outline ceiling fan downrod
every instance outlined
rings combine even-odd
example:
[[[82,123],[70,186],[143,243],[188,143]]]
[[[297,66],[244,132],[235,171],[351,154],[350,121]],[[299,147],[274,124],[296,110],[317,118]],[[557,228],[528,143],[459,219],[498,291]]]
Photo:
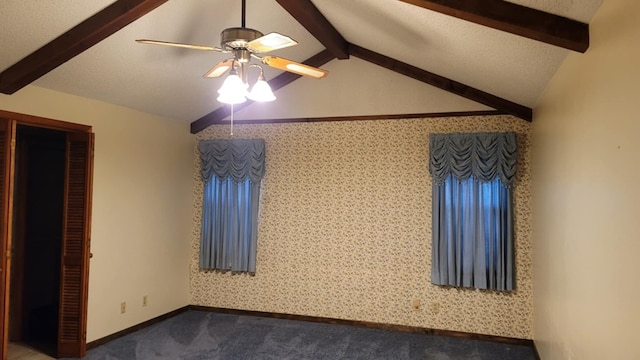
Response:
[[[263,34],[259,31],[252,29],[246,27],[246,0],[241,1],[242,6],[241,15],[241,27],[228,28],[223,30],[220,35],[222,49],[227,52],[233,52],[240,62],[249,62],[250,52],[246,47],[248,43],[263,36]],[[238,50],[242,50],[245,52],[238,55]]]
[[[246,0],[242,0],[241,4],[241,27],[244,28],[246,27]]]

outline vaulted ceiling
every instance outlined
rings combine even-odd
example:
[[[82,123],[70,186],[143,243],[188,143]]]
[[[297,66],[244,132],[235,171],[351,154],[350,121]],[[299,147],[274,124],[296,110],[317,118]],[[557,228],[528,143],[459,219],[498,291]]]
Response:
[[[346,116],[410,116],[414,114],[495,110],[531,121],[533,107],[547,84],[569,51],[585,52],[589,47],[588,23],[603,0],[516,0],[509,2],[492,0],[247,0],[247,26],[266,33],[275,31],[295,38],[300,45],[275,51],[276,55],[327,69],[330,77],[319,81],[266,68],[266,74],[279,99],[269,104],[243,104],[235,109],[241,118],[252,119],[304,117],[311,118]],[[190,123],[194,133],[229,117],[229,109],[216,101],[215,94],[223,79],[202,78],[202,74],[226,56],[219,53],[136,44],[134,39],[144,38],[213,46],[219,46],[219,34],[224,28],[240,26],[241,0],[91,0],[65,0],[47,1],[1,0],[0,8],[0,92],[10,97],[28,84],[95,99]]]

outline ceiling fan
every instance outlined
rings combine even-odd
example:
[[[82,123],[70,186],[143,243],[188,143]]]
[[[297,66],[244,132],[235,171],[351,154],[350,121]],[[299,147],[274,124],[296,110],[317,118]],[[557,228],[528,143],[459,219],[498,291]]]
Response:
[[[246,0],[242,0],[241,27],[235,27],[224,29],[220,35],[221,47],[214,47],[145,39],[135,40],[139,43],[170,46],[174,47],[208,51],[214,51],[233,54],[233,58],[222,61],[205,73],[203,77],[220,77],[230,69],[232,73],[239,72],[245,80],[246,67],[252,59],[258,60],[264,64],[278,69],[318,79],[328,76],[328,71],[275,56],[260,56],[262,54],[298,44],[295,40],[287,36],[274,32],[265,35],[259,31],[246,27]]]

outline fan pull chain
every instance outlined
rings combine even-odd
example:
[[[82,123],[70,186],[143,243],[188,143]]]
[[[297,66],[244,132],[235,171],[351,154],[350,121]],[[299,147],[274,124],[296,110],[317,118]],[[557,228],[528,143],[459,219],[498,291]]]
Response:
[[[229,106],[231,106],[230,125],[230,135],[233,136],[233,132],[234,110],[234,105],[233,103]]]

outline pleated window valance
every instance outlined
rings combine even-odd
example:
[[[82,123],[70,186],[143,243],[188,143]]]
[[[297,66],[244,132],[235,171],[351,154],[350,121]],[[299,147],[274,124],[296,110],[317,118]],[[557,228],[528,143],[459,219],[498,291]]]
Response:
[[[430,134],[430,161],[429,168],[434,184],[441,184],[451,175],[461,180],[465,180],[472,176],[483,182],[489,182],[498,177],[503,184],[510,188],[516,173],[516,162],[517,155],[516,148],[516,133],[473,133],[469,134],[456,133],[452,134]]]
[[[220,179],[231,177],[235,182],[239,182],[249,178],[251,182],[256,183],[260,182],[265,172],[265,143],[263,139],[235,139],[231,140],[208,140],[199,142],[199,149],[201,161],[201,173],[203,181],[208,182],[214,175]]]

